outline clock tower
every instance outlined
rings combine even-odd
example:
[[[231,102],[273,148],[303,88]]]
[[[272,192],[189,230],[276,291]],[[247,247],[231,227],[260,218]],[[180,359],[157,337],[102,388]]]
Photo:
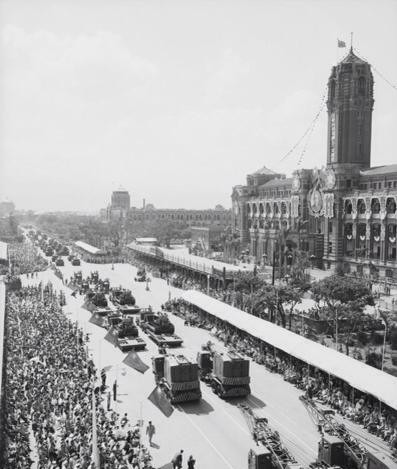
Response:
[[[366,169],[370,167],[372,113],[374,101],[373,96],[373,77],[370,65],[354,54],[352,47],[349,53],[340,63],[333,67],[328,83],[328,98],[327,102],[328,114],[328,133],[327,166],[335,167],[346,166],[354,166],[360,169]]]

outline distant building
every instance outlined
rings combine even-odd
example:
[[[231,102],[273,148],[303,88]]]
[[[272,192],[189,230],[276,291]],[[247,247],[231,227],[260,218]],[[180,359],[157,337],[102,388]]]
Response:
[[[131,204],[130,199],[130,195],[128,191],[124,189],[120,188],[117,190],[112,192],[111,198],[111,202],[107,209],[107,220],[114,220],[125,219],[129,212]]]
[[[0,202],[0,218],[5,217],[7,217],[15,212],[15,207],[14,203],[8,200],[4,200]]]
[[[143,209],[132,209],[129,214],[130,221],[143,223],[147,222],[174,223],[190,226],[216,226],[214,225],[225,227],[229,226],[231,222],[231,211],[222,207],[218,209],[195,210],[183,209],[156,209],[150,203]]]

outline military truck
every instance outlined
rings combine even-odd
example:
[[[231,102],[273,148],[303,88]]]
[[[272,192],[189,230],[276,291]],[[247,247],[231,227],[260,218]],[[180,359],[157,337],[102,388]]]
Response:
[[[200,378],[211,386],[214,392],[222,398],[240,397],[244,397],[250,394],[250,389],[249,364],[249,360],[244,358],[236,352],[230,351],[226,353],[212,352],[208,350],[203,350],[197,353],[197,362],[200,374]]]
[[[152,358],[152,367],[156,383],[163,391],[172,404],[176,404],[193,401],[199,401],[201,397],[200,383],[197,364],[191,362],[183,355],[166,355],[159,355]]]
[[[81,264],[80,259],[78,258],[73,258],[71,262],[73,266],[80,266]]]
[[[141,311],[141,319],[139,324],[144,332],[159,346],[178,347],[182,345],[183,341],[180,337],[174,334],[175,328],[169,319],[168,315],[165,313],[154,313],[150,310]]]
[[[146,344],[144,340],[139,337],[138,329],[136,325],[133,317],[127,317],[122,317],[121,320],[116,322],[114,317],[112,321],[114,325],[111,329],[117,340],[117,344],[122,351],[135,350],[142,350],[146,348]]]
[[[110,294],[110,299],[117,307],[123,314],[134,314],[139,312],[140,308],[135,305],[135,299],[130,290],[119,287],[120,288],[112,288]]]
[[[135,277],[135,281],[138,282],[145,282],[147,279],[147,277],[145,269],[139,269],[137,272],[137,276]]]

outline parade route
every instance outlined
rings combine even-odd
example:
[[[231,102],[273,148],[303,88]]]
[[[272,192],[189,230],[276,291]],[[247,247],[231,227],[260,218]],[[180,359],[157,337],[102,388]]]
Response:
[[[242,414],[236,404],[242,400],[228,402],[220,399],[202,382],[202,399],[199,404],[193,403],[176,406],[172,415],[168,418],[147,398],[156,386],[151,368],[151,357],[157,354],[157,346],[140,331],[147,344],[147,350],[139,353],[140,358],[150,367],[143,375],[122,363],[125,354],[104,339],[106,330],[90,323],[90,313],[82,307],[83,296],[71,297],[71,292],[52,271],[47,270],[34,279],[23,279],[24,283],[51,281],[56,289],[62,289],[66,295],[65,311],[73,321],[77,321],[90,338],[90,351],[98,370],[108,366],[107,381],[110,392],[115,379],[118,385],[118,399],[112,406],[120,414],[127,412],[131,421],[142,419],[146,424],[150,419],[157,429],[151,450],[156,468],[169,462],[177,451],[184,449],[186,458],[192,453],[202,467],[216,467],[222,469],[240,469],[246,467],[248,451],[255,445]],[[268,371],[263,367],[251,361],[251,393],[246,402],[253,408],[262,408],[272,428],[279,432],[283,442],[300,464],[306,466],[315,460],[319,436],[315,427],[299,399],[301,392],[278,376]],[[139,283],[133,281],[137,269],[128,264],[116,264],[113,271],[110,265],[95,265],[82,263],[81,267],[72,267],[68,261],[65,266],[60,269],[67,280],[76,271],[81,270],[84,276],[97,269],[100,277],[110,279],[111,286],[121,286],[131,289],[140,307],[151,305],[155,311],[171,296],[178,297],[178,289],[168,286],[163,279],[153,278],[148,292],[145,282]],[[202,344],[210,340],[215,343],[217,349],[223,351],[225,346],[205,330],[185,326],[183,320],[172,315],[172,321],[175,325],[177,334],[184,339],[183,347],[175,349],[175,353],[182,353],[192,360],[196,360],[196,354]]]

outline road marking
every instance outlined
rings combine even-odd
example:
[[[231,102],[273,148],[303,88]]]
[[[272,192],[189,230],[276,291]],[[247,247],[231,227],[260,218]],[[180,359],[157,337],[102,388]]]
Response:
[[[188,415],[181,407],[181,406],[177,405],[176,407],[182,412],[189,421],[196,429],[202,436],[213,449],[225,463],[229,468],[234,469],[236,469],[231,464],[225,457],[216,447],[208,438],[205,434],[200,428]]]
[[[221,410],[245,433],[250,436],[252,436],[250,432],[235,419],[227,410],[222,407],[221,406]],[[215,406],[214,408],[219,406],[216,400],[217,399],[210,399],[209,400],[208,395],[212,393],[207,389],[205,388],[202,388],[202,392],[204,389],[206,389],[206,399],[207,400]]]

